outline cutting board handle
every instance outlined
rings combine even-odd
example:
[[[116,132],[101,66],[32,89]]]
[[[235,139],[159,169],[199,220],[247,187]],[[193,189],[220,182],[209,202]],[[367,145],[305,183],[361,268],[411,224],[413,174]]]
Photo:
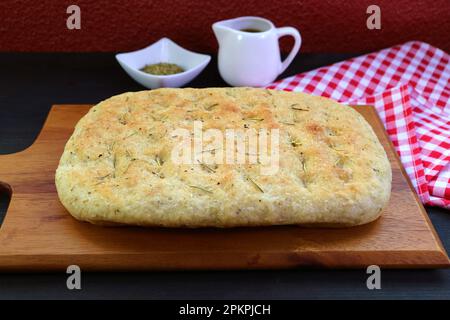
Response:
[[[9,184],[7,183],[11,181],[5,181],[8,180],[8,173],[10,173],[15,170],[14,169],[14,165],[13,167],[14,162],[11,156],[11,154],[6,154],[8,155],[0,155],[0,192],[2,192],[1,189],[1,185],[7,185]]]
[[[8,185],[9,189],[10,188],[6,181],[5,180],[7,179],[7,175],[8,171],[10,171],[14,169],[9,167],[11,162],[9,160],[10,155],[0,155],[0,191],[1,193],[3,189],[3,185]]]
[[[12,190],[11,186],[7,183],[0,181],[0,194],[5,194],[9,196],[10,198],[12,195]]]
[[[6,156],[2,155],[1,157],[0,155],[0,196],[2,199],[5,194],[8,198],[7,202],[9,203],[12,197],[12,186],[5,181],[6,176],[4,177],[3,175],[4,171],[8,170],[7,163],[5,160]],[[7,205],[6,210],[3,214],[0,214],[0,228],[6,216],[8,208],[8,206]]]

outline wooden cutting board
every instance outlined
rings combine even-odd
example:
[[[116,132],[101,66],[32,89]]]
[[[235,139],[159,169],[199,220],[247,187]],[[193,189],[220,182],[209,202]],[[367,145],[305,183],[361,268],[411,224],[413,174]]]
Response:
[[[202,229],[197,230],[129,227],[106,228],[79,222],[72,218],[59,202],[54,183],[54,173],[65,144],[77,122],[89,109],[89,105],[55,105],[52,109],[36,142],[26,150],[15,154],[0,156],[0,185],[3,191],[12,193],[9,209],[0,230],[0,270],[24,271],[39,270],[64,270],[71,264],[79,265],[82,270],[113,270],[232,269],[287,268],[305,266],[336,268],[359,268],[374,264],[384,267],[423,267],[432,268],[449,266],[448,257],[423,207],[418,200],[377,115],[373,107],[360,107],[356,108],[371,124],[386,150],[392,165],[393,179],[391,200],[380,219],[367,225],[344,229],[316,229],[287,226],[256,228],[239,228],[222,230]]]

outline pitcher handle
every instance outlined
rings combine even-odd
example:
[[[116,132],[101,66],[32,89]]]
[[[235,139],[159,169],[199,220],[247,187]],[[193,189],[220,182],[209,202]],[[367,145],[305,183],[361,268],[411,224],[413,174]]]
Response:
[[[285,71],[292,61],[297,54],[301,46],[302,40],[301,36],[298,30],[292,27],[282,27],[276,29],[278,39],[284,36],[291,36],[295,39],[294,45],[292,49],[287,57],[281,64],[281,69],[278,74],[280,74]]]

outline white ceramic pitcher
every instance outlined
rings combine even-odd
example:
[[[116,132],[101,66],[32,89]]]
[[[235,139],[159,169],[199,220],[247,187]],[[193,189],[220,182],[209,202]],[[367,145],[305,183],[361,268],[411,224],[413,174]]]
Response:
[[[301,37],[299,31],[292,27],[288,27],[276,28],[271,21],[260,17],[245,16],[233,19],[220,21],[213,24],[212,28],[219,43],[218,64],[220,74],[227,83],[233,86],[264,86],[274,81],[280,73],[286,69],[299,51],[301,44]],[[295,41],[293,48],[285,60],[281,62],[279,44],[279,38],[287,35],[292,36]]]

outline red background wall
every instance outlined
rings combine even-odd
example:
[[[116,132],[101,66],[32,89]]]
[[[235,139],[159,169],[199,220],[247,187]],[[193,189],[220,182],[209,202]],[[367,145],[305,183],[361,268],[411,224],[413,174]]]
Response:
[[[450,48],[450,0],[419,1],[415,0],[372,0],[318,1],[309,0],[299,1],[290,0],[268,1],[247,0],[243,1],[229,0],[210,1],[206,0],[142,1],[133,0],[123,1],[93,1],[81,0],[59,1],[45,0],[35,1],[1,0],[0,5],[0,51],[124,51],[140,48],[166,35],[183,46],[197,51],[214,51],[217,45],[210,26],[214,21],[244,15],[259,15],[270,19],[278,26],[290,25],[299,28],[304,40],[302,52],[355,52],[368,51],[415,39],[428,42],[449,52]],[[381,6],[382,30],[367,30],[366,25],[366,9],[371,3]],[[81,30],[67,30],[66,25],[66,8],[71,4],[78,4],[81,9]]]

